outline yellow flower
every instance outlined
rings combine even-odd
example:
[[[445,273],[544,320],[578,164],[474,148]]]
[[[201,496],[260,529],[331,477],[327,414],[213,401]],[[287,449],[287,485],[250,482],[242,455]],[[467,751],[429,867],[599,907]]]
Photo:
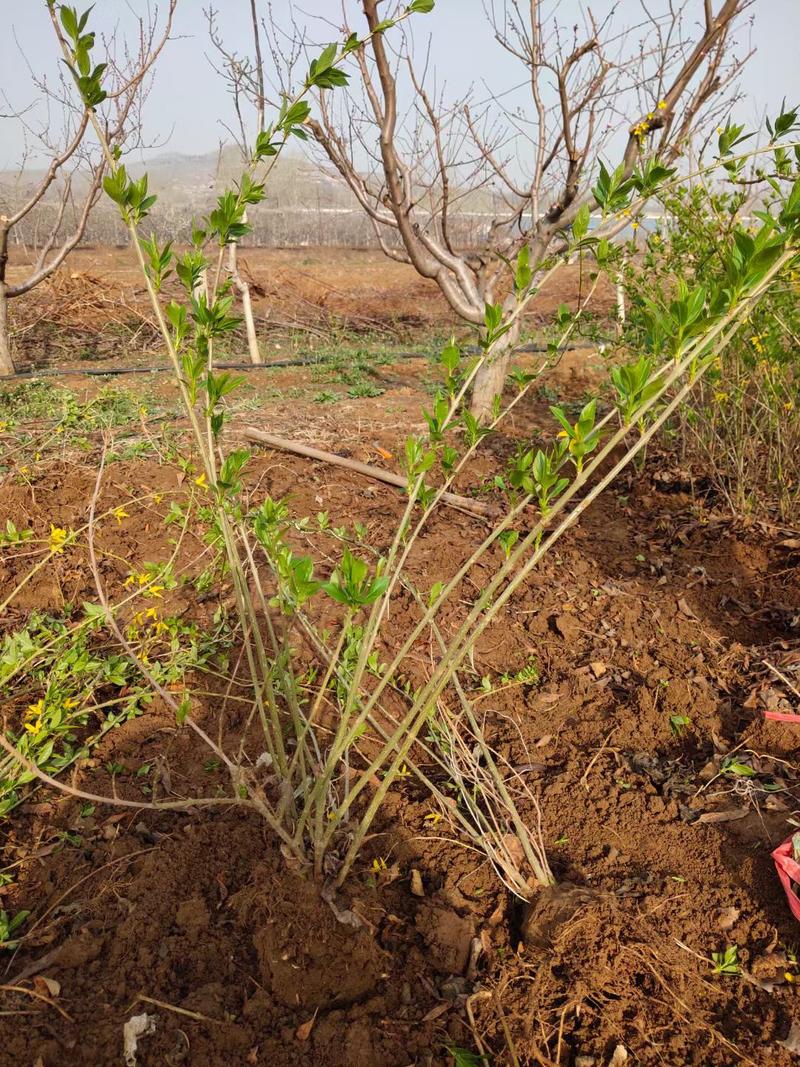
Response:
[[[663,99],[658,102],[657,106],[658,110],[664,110],[667,108],[667,104],[665,100],[664,101]]]
[[[144,406],[140,406],[139,411],[139,415],[142,417],[146,417],[148,413],[148,409]]]
[[[372,866],[372,871],[375,873],[379,873],[388,869],[387,864],[385,859],[381,857],[373,859]]]
[[[202,488],[207,488],[207,481],[205,472],[203,472],[194,480],[196,485]]]
[[[155,607],[151,607],[146,610],[145,615],[146,618],[154,619],[158,619],[158,611]]]
[[[436,826],[440,822],[442,818],[442,814],[438,812],[430,812],[425,816],[423,821],[430,824],[432,826]]]
[[[39,735],[43,728],[43,723],[41,717],[34,723],[25,723],[25,730],[29,732],[33,736]]]
[[[793,400],[788,400],[784,405],[784,409],[788,412],[792,412],[795,408],[795,404]]]
[[[0,421],[0,432],[5,432],[10,424],[6,421]]]
[[[153,493],[153,499],[154,503],[159,504],[163,499],[163,494],[159,493],[155,493],[154,495]]]
[[[44,711],[45,702],[44,698],[40,698],[36,703],[29,705],[26,711],[25,718],[27,719],[35,717],[41,717]]]
[[[51,524],[50,529],[50,549],[52,553],[57,554],[62,553],[66,542],[69,536],[67,529],[56,527]]]
[[[730,398],[728,393],[720,391],[721,392],[715,392],[714,397],[715,400],[721,403],[727,402]]]
[[[113,510],[113,514],[119,525],[125,517],[129,517],[129,513],[121,506]]]
[[[66,698],[63,702],[63,707],[67,710],[77,707],[79,705],[79,701],[75,699],[71,698]]]
[[[635,231],[639,228],[640,224],[638,221],[632,221],[631,226],[632,230]]]
[[[144,595],[160,599],[165,588],[163,585],[154,584],[149,586]]]

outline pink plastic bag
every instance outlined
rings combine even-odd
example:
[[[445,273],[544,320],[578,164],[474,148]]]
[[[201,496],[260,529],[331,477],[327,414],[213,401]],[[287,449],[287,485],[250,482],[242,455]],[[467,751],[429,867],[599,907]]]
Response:
[[[764,711],[763,714],[765,719],[783,722],[787,722],[800,723],[800,714],[792,713],[785,713],[770,711]]]
[[[800,864],[793,857],[792,837],[790,836],[771,853],[776,865],[778,876],[783,886],[789,906],[795,918],[800,922],[800,899],[791,886],[792,881],[800,886]]]

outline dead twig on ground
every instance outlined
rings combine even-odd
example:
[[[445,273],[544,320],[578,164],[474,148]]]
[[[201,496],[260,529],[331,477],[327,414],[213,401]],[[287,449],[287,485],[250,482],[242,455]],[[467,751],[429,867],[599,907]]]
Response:
[[[408,481],[402,476],[381,468],[270,434],[252,427],[245,427],[242,434],[247,440],[266,445],[273,448],[341,467],[405,490]],[[446,491],[442,496],[442,502],[449,506],[483,518],[491,518],[497,516],[497,509],[492,505]]]

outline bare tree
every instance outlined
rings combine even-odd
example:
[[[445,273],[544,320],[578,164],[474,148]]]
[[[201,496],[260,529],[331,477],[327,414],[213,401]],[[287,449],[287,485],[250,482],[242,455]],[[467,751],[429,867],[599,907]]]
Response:
[[[103,154],[90,136],[90,109],[76,104],[71,77],[63,73],[56,88],[31,73],[32,80],[44,103],[44,117],[37,121],[29,117],[30,108],[5,113],[0,117],[22,123],[30,143],[38,145],[37,154],[50,158],[42,174],[34,179],[24,196],[6,210],[0,202],[0,374],[15,373],[9,325],[9,302],[33,290],[59,268],[84,235],[91,212],[100,195],[107,164]],[[156,8],[147,19],[140,19],[134,45],[114,34],[102,41],[106,73],[107,95],[102,105],[101,118],[107,139],[121,153],[141,147],[141,109],[150,89],[152,67],[170,35],[177,0],[170,0],[161,32]],[[24,279],[13,283],[8,280],[9,244],[17,227],[54,200],[54,218]],[[60,137],[51,133],[54,114],[64,118]]]
[[[754,0],[661,0],[662,15],[653,14],[651,0],[641,0],[639,23],[621,30],[616,27],[615,10],[599,23],[587,7],[582,24],[566,29],[540,0],[483,0],[493,39],[523,68],[529,104],[520,107],[518,90],[506,105],[501,94],[490,92],[482,104],[475,89],[459,100],[448,102],[443,92],[428,88],[433,76],[406,36],[395,52],[379,31],[355,53],[364,94],[340,94],[347,102],[336,106],[324,90],[319,97],[319,117],[310,124],[314,136],[370,220],[386,255],[410,263],[424,277],[435,281],[452,309],[464,320],[481,327],[486,303],[513,303],[506,263],[527,245],[531,268],[539,271],[584,204],[592,205],[591,187],[603,155],[629,178],[644,152],[670,163],[687,150],[696,129],[731,105],[730,88],[744,60],[731,54],[733,26]],[[519,321],[506,336],[507,347],[479,370],[472,395],[473,414],[485,418],[505,380],[510,350],[518,338]],[[454,221],[460,210],[477,204],[494,215],[480,247],[458,246]],[[389,14],[379,0],[359,0],[370,32]]]

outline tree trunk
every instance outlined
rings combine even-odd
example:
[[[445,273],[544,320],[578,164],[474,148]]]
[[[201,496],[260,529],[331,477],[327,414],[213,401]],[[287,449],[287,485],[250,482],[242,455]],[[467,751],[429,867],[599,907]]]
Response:
[[[256,332],[249,283],[241,276],[238,266],[238,244],[234,241],[229,245],[228,256],[228,272],[241,297],[243,314],[245,324],[250,362],[254,365],[259,365],[263,363]],[[243,222],[248,222],[246,210],[242,217]]]
[[[11,347],[8,324],[8,300],[5,283],[0,281],[0,375],[14,375],[16,371],[11,353]]]
[[[263,363],[256,332],[249,285],[237,275],[239,291],[241,296],[247,336],[249,356],[252,364],[259,365]]]
[[[252,364],[259,365],[263,363],[256,332],[249,285],[240,274],[238,267],[237,246],[235,242],[230,244],[229,249],[228,271],[240,295],[242,302],[243,315],[245,323],[249,356]]]
[[[502,394],[506,379],[509,361],[520,334],[520,322],[518,318],[506,334],[498,342],[491,355],[478,370],[474,381],[470,409],[472,415],[481,422],[488,423],[492,418],[492,411],[495,397]]]

